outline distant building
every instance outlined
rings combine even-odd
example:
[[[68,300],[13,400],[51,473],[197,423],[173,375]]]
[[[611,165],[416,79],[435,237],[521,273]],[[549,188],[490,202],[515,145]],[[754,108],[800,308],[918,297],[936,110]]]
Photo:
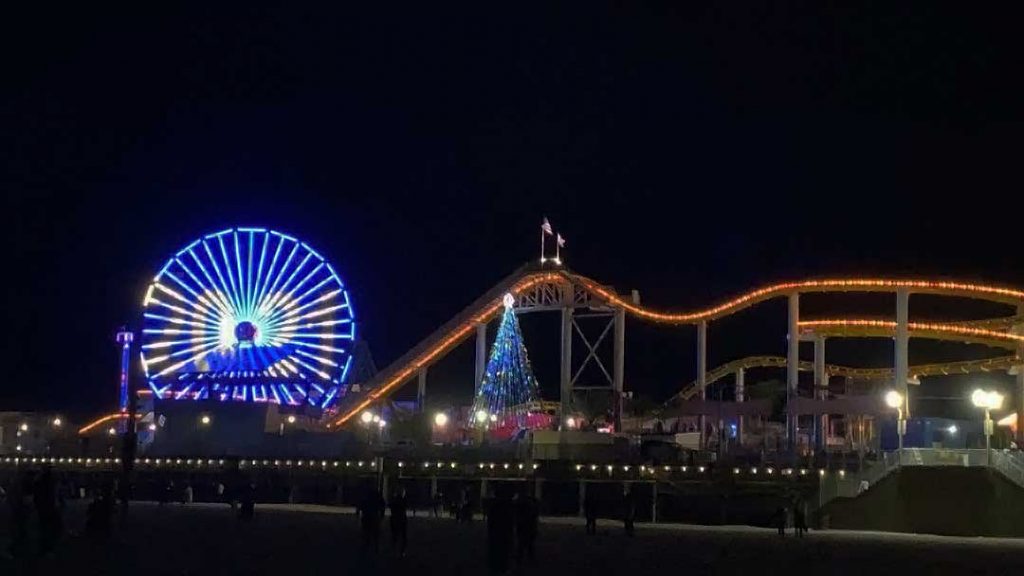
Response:
[[[45,412],[0,412],[0,455],[8,456],[17,455],[74,454],[78,449],[78,441],[75,427],[60,414]]]

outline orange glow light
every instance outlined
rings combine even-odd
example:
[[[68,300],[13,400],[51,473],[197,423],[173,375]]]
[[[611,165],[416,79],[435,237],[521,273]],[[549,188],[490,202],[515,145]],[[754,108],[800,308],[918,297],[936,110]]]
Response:
[[[911,291],[944,293],[954,296],[964,296],[1006,302],[1010,300],[1024,300],[1024,291],[979,284],[916,280],[854,279],[831,279],[781,283],[752,291],[713,307],[691,312],[673,313],[658,312],[628,302],[591,280],[581,276],[573,276],[574,280],[580,282],[591,292],[600,296],[616,306],[620,306],[635,315],[652,321],[679,324],[691,324],[724,316],[765,300],[795,292],[865,291],[870,292],[894,292],[900,289],[907,289]]]
[[[79,429],[78,434],[86,434],[91,430],[105,423],[110,421],[128,417],[128,414],[119,412],[103,416]]]
[[[981,284],[941,281],[874,279],[826,279],[779,283],[755,290],[706,309],[675,313],[657,311],[631,303],[589,278],[564,272],[537,272],[526,275],[508,290],[515,295],[542,283],[576,283],[613,306],[622,308],[639,318],[656,322],[680,325],[693,324],[722,317],[769,299],[793,293],[810,292],[893,292],[904,289],[914,292],[938,293],[953,296],[963,296],[1005,303],[1024,303],[1024,291]],[[355,406],[337,417],[328,427],[341,426],[353,417],[410,379],[414,374],[467,337],[477,323],[490,320],[502,306],[500,300],[496,300],[467,322],[455,328],[437,344],[419,355],[384,381]],[[911,329],[1010,340],[1024,341],[1024,337],[1016,337],[1002,332],[945,324],[910,323]]]
[[[913,331],[934,332],[955,336],[981,337],[1010,342],[1024,342],[1024,335],[985,329],[968,327],[956,324],[944,323],[934,323],[908,322],[908,328]],[[858,327],[869,328],[879,328],[896,331],[896,322],[892,321],[863,319],[830,319],[826,320],[803,321],[798,323],[800,328],[854,328]]]

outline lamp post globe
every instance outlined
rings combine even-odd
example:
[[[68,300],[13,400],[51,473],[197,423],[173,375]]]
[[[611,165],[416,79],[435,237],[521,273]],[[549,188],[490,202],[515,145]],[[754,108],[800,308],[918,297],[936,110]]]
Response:
[[[975,406],[984,410],[984,429],[985,445],[987,465],[991,466],[992,455],[991,452],[991,437],[994,428],[991,416],[991,410],[998,410],[1002,405],[1003,399],[1003,395],[996,391],[987,391],[980,388],[973,391],[971,397],[972,402]]]
[[[981,408],[986,408],[988,401],[988,394],[985,390],[979,389],[975,389],[971,395],[971,399],[974,406]]]
[[[903,396],[897,390],[891,390],[885,394],[885,401],[887,405],[891,408],[897,409],[902,407],[903,401]]]
[[[885,396],[885,404],[897,411],[897,436],[898,440],[897,461],[898,466],[902,464],[902,458],[903,442],[906,431],[906,422],[903,417],[904,397],[901,393],[895,390],[889,390]]]

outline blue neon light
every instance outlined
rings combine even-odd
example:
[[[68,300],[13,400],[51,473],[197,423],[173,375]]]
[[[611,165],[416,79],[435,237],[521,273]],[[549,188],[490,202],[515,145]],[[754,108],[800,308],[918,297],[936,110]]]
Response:
[[[304,242],[300,245],[308,251],[319,260],[323,262],[324,258],[314,250],[305,243]]]
[[[205,399],[212,394],[222,400],[231,400],[297,404],[296,393],[306,401],[327,409],[339,398],[352,362],[351,351],[332,345],[338,339],[354,339],[355,323],[349,296],[334,268],[311,246],[293,237],[266,228],[241,227],[225,229],[190,242],[165,263],[148,288],[144,302],[142,338],[140,359],[150,388],[161,396],[184,399]],[[244,321],[256,328],[235,329]],[[230,380],[235,386],[220,386]],[[199,387],[198,379],[208,383]]]

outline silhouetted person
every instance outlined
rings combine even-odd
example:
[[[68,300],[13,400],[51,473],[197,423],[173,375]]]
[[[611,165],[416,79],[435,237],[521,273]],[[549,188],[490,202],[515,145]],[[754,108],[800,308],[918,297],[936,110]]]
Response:
[[[408,520],[407,514],[408,508],[408,502],[405,489],[400,487],[397,492],[393,495],[390,504],[390,513],[391,511],[390,523],[392,538],[392,545],[403,557],[406,553]]]
[[[461,488],[459,492],[459,498],[457,504],[457,519],[461,522],[471,522],[473,518],[473,510],[472,503],[467,494],[465,488]]]
[[[13,480],[7,494],[7,499],[11,514],[11,539],[9,552],[14,559],[28,557],[29,541],[28,528],[30,513],[30,507],[28,501],[28,497],[31,479],[26,475]]]
[[[632,537],[634,534],[634,527],[636,507],[635,495],[629,486],[624,487],[622,506],[622,518],[626,535]]]
[[[585,492],[584,501],[584,513],[586,520],[586,533],[590,535],[596,534],[596,530],[599,505],[599,501],[597,495],[591,486],[592,489]]]
[[[240,520],[247,522],[253,520],[255,509],[256,485],[251,483],[243,488],[240,512],[239,516]]]
[[[368,489],[364,495],[357,510],[360,516],[364,552],[377,553],[379,545],[379,530],[385,507],[383,499],[376,489]]]
[[[443,507],[443,503],[442,494],[439,492],[435,492],[431,499],[432,513],[433,517],[436,518],[439,516],[439,509]]]
[[[507,569],[512,546],[514,527],[514,513],[512,504],[504,484],[499,484],[494,496],[489,502],[487,514],[488,542],[488,561],[489,569],[492,574],[503,574]]]
[[[114,505],[114,500],[112,487],[106,483],[102,488],[99,495],[90,503],[87,509],[86,531],[92,535],[97,536],[105,536],[109,534],[111,526],[111,521]]]
[[[518,495],[515,501],[515,518],[517,541],[517,561],[522,561],[523,557],[527,556],[532,560],[535,556],[534,545],[538,532],[539,510],[539,502],[530,494],[523,492]]]
[[[794,529],[797,537],[803,537],[807,530],[805,503],[801,498],[795,504],[793,509],[794,519]]]
[[[162,506],[170,501],[173,493],[174,485],[173,481],[167,479],[163,484],[160,494],[158,503]]]
[[[45,468],[35,481],[33,488],[33,503],[37,514],[38,530],[38,552],[41,556],[51,551],[58,540],[61,530],[61,519],[56,504],[56,490],[52,472],[49,468]]]
[[[780,537],[784,537],[787,520],[788,510],[784,507],[779,507],[776,511],[772,518],[777,528],[778,533]]]

